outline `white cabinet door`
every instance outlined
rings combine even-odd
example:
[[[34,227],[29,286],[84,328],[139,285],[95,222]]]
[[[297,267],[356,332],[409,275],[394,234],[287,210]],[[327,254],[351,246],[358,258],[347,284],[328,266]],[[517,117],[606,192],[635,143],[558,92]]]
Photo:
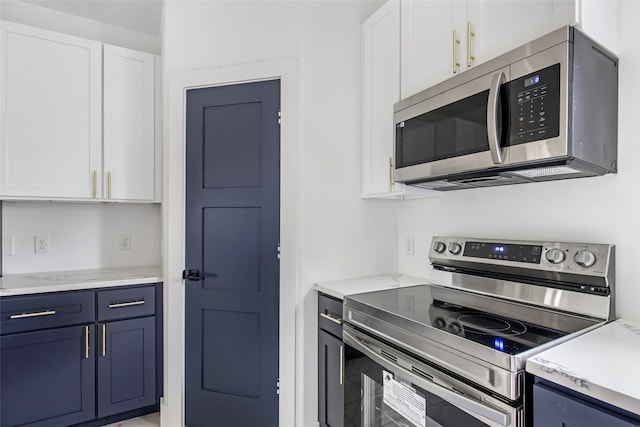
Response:
[[[363,165],[362,192],[363,196],[394,191],[398,185],[392,182],[391,167],[394,131],[393,116],[393,104],[399,101],[400,66],[399,55],[399,2],[390,1],[386,3],[363,24]]]
[[[458,73],[461,68],[454,65],[463,59],[461,55],[462,44],[454,43],[453,34],[456,30],[456,39],[462,42],[464,36],[461,32],[465,28],[459,28],[460,15],[459,10],[462,5],[464,11],[465,2],[445,0],[401,0],[401,97],[405,98],[429,87],[454,75],[454,68]]]
[[[435,195],[432,191],[406,186],[392,181],[392,168],[394,132],[393,105],[400,100],[400,49],[399,4],[398,0],[389,0],[363,24],[363,135],[362,158],[362,197],[387,198],[425,197]]]
[[[2,45],[2,130],[0,146],[0,196],[75,198],[100,197],[97,192],[101,170],[101,43],[7,22],[1,21]]]
[[[477,65],[498,56],[566,25],[574,24],[576,15],[576,2],[564,0],[469,0],[467,4],[467,20],[470,24],[475,35],[471,39],[471,51],[475,59],[471,65]]]
[[[128,200],[153,200],[155,196],[155,105],[154,99],[155,87],[154,56],[150,54],[108,45],[104,45],[104,172],[103,196],[105,199]]]

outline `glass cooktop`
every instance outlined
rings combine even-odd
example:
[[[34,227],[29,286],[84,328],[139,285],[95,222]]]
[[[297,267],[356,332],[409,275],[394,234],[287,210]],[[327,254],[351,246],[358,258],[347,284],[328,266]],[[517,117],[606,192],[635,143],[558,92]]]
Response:
[[[598,322],[593,320],[562,313],[554,312],[498,298],[432,285],[419,285],[410,287],[391,289],[347,296],[345,300],[345,307],[350,307],[366,314],[368,318],[377,319],[374,323],[384,325],[389,324],[398,329],[409,331],[442,343],[440,338],[448,338],[448,345],[470,341],[492,350],[509,355],[516,355],[593,325]],[[434,334],[434,330],[440,331],[440,335]]]

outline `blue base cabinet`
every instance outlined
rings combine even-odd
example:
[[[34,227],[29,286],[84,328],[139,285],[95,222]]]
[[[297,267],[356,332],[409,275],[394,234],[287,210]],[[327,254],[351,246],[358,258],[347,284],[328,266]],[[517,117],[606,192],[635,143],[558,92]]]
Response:
[[[160,284],[147,285],[0,298],[0,427],[96,427],[157,410],[162,386],[162,301]]]
[[[53,427],[71,425],[95,418],[95,356],[92,346],[87,346],[87,338],[91,340],[94,335],[95,325],[77,326],[34,332],[14,334],[0,337],[0,364],[1,426]]]
[[[104,347],[98,357],[98,417],[100,418],[151,405],[156,402],[156,367],[155,316],[142,318],[111,322],[103,324],[101,333],[105,335],[103,343]]]
[[[560,387],[546,383],[537,382],[533,387],[533,427],[640,427],[640,418],[635,419],[633,415],[590,398]]]

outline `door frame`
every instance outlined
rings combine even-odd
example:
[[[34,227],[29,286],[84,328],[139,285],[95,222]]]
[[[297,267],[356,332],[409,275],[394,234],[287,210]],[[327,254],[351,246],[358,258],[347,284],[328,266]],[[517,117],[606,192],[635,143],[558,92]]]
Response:
[[[185,253],[185,161],[186,141],[185,128],[186,106],[186,91],[190,89],[237,84],[276,79],[281,80],[281,109],[280,230],[281,255],[280,262],[279,361],[280,394],[279,401],[279,426],[294,426],[295,410],[296,370],[301,368],[296,362],[295,345],[298,262],[299,199],[298,147],[297,140],[298,64],[295,58],[285,59],[182,72],[169,76],[169,83],[165,87],[164,118],[162,224],[163,287],[164,297],[164,396],[161,401],[161,427],[184,426],[184,353],[185,349],[184,330],[184,288],[182,276]]]

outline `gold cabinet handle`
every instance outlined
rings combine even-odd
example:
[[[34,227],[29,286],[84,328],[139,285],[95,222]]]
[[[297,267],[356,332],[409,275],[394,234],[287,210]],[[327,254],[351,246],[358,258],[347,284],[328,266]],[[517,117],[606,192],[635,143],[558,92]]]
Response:
[[[122,303],[109,304],[108,307],[109,309],[125,307],[140,305],[146,304],[144,300],[140,300],[142,301],[137,301]]]
[[[321,317],[322,317],[335,323],[339,325],[343,324],[342,323],[342,319],[338,318],[335,317],[328,313],[319,313]]]
[[[389,159],[389,192],[392,192],[393,190],[393,164],[391,156]]]
[[[93,171],[92,172],[92,198],[96,198],[97,196],[97,171],[95,170]]]
[[[107,172],[107,198],[110,199],[111,199],[112,196],[111,195],[112,192],[111,187],[112,187],[111,182],[111,172]]]
[[[85,358],[88,359],[89,357],[89,351],[90,347],[89,346],[89,327],[87,326],[85,326]]]
[[[467,23],[467,67],[471,67],[472,63],[472,61],[476,59],[475,58],[472,54],[472,39],[475,35],[475,34],[472,29],[470,20]]]
[[[42,316],[53,315],[57,314],[55,310],[49,310],[45,311],[28,313],[24,313],[10,316],[10,319],[19,319],[37,317]]]
[[[340,381],[340,385],[343,385],[344,379],[344,346],[341,345],[340,348],[340,374],[339,372],[340,376],[339,381]]]
[[[105,357],[106,355],[106,324],[103,324],[102,327],[102,356]]]
[[[456,31],[454,29],[453,31],[453,54],[452,52],[453,60],[453,73],[457,73],[460,64],[457,59],[457,47],[460,43],[460,42],[457,37]]]

